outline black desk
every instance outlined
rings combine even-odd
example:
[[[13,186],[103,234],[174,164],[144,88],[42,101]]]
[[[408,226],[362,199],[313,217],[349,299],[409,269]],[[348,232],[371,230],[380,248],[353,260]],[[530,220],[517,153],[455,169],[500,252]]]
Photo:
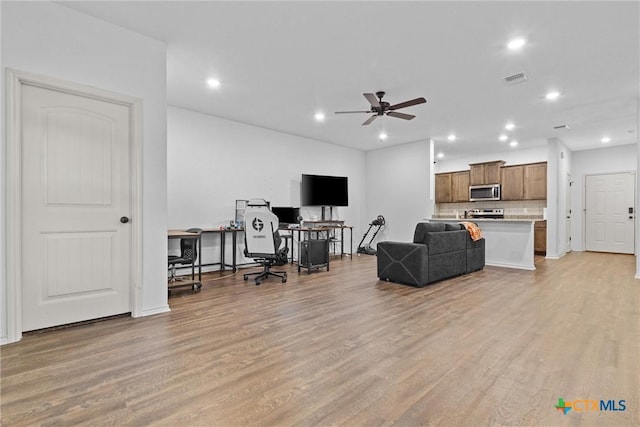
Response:
[[[225,272],[228,268],[235,272],[237,271],[239,265],[249,265],[256,264],[252,262],[241,264],[237,263],[238,234],[244,232],[243,228],[238,229],[216,228],[207,228],[202,230],[198,244],[198,257],[197,261],[198,273],[198,283],[201,283],[201,275],[202,267],[215,266],[220,266],[220,272]],[[291,251],[290,260],[292,264],[295,258],[294,251],[295,246],[294,241],[294,233],[297,232],[297,241],[301,241],[301,233],[305,233],[307,241],[313,236],[317,239],[320,233],[340,230],[340,254],[341,258],[346,254],[344,250],[344,230],[347,229],[350,233],[350,250],[349,255],[351,256],[353,252],[353,245],[352,226],[335,225],[333,226],[303,227],[291,228],[283,228],[279,231],[290,231],[292,234],[282,234],[285,243],[288,247],[288,239],[291,239]],[[214,234],[220,236],[220,262],[202,263],[202,234]],[[168,230],[168,239],[184,237],[192,237],[197,236],[197,233],[190,233],[180,230]],[[231,263],[226,262],[228,258],[226,243],[229,234],[231,238]],[[176,267],[179,269],[192,267],[192,276],[194,276],[195,265]],[[339,240],[333,241],[329,243],[337,243]]]
[[[245,232],[243,228],[238,229],[216,228],[211,228],[207,229],[203,229],[202,233],[212,233],[220,235],[220,262],[202,264],[206,266],[220,265],[220,271],[224,272],[228,266],[233,272],[237,272],[237,262],[238,232]],[[232,253],[231,265],[226,262],[226,239],[228,234],[231,234],[232,244],[231,243]]]
[[[315,238],[317,239],[320,233],[327,233],[340,229],[340,256],[341,258],[346,255],[344,248],[344,231],[349,229],[350,235],[350,250],[349,255],[351,256],[353,252],[353,226],[337,225],[333,225],[331,226],[305,227],[300,227],[288,229],[293,233],[297,231],[298,242],[300,242],[302,232],[304,232],[308,241],[315,233]],[[333,241],[329,239],[330,243],[337,243],[337,240]]]
[[[326,225],[309,227],[305,226],[283,229],[291,232],[292,247],[291,264],[296,257],[293,252],[295,246],[294,234],[297,233],[298,249],[298,272],[302,268],[307,268],[309,272],[311,268],[325,267],[329,270],[329,244],[334,243],[340,243],[340,257],[347,255],[344,249],[345,229],[349,230],[350,234],[350,251],[348,255],[352,257],[353,249],[353,227],[339,224],[334,225]],[[304,242],[308,242],[311,240],[316,240],[327,241],[326,250],[328,254],[326,262],[313,263],[314,257],[313,252],[319,248],[325,248],[323,244],[317,245],[307,243],[303,246],[306,253],[306,264],[301,266],[301,249]],[[335,240],[329,237],[329,233],[336,230],[340,230],[340,238]],[[326,239],[320,239],[321,233],[327,233]]]

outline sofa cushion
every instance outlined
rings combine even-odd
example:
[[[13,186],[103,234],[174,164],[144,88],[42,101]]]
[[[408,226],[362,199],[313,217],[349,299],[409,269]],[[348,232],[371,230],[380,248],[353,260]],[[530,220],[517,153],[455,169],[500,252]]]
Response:
[[[429,256],[437,254],[446,253],[464,250],[466,249],[466,241],[468,237],[468,233],[464,230],[460,230],[454,231],[433,232],[425,234],[424,242],[428,247]]]
[[[445,231],[457,231],[463,229],[464,229],[464,226],[462,224],[458,223],[445,223]]]
[[[440,223],[436,222],[432,223],[423,222],[417,224],[415,229],[413,243],[423,243],[423,244],[427,243],[425,239],[427,234],[431,232],[441,232],[445,231],[446,227],[445,223]]]

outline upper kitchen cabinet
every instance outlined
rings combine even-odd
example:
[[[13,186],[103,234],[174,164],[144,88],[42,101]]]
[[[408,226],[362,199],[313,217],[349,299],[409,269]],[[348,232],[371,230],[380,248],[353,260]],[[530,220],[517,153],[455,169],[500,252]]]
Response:
[[[501,174],[501,199],[505,201],[536,200],[542,200],[546,199],[546,174],[547,166],[546,162],[538,163],[518,165],[502,167]]]
[[[499,184],[501,177],[501,169],[505,162],[503,161],[495,161],[491,162],[487,162],[474,164],[470,164],[470,185]]]
[[[517,165],[513,166],[506,166],[501,169],[501,199],[505,201],[520,200],[524,200],[524,165]]]
[[[542,162],[540,163],[528,164],[524,165],[524,200],[542,200],[547,198],[547,162]]]
[[[451,181],[452,183],[451,173],[440,173],[435,175],[435,199],[436,203],[447,203],[452,202],[452,190]]]
[[[452,197],[452,202],[469,202],[470,171],[462,171],[460,172],[455,172],[451,173]]]
[[[460,171],[458,172],[440,173],[435,175],[435,197],[436,203],[463,202],[469,202],[469,171]]]

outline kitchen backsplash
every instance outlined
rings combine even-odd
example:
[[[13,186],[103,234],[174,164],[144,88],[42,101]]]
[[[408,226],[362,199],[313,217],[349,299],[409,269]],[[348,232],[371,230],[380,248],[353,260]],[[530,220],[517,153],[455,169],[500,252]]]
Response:
[[[543,219],[545,209],[547,205],[546,200],[535,200],[533,201],[493,201],[473,202],[451,203],[439,203],[435,205],[434,218],[463,218],[465,210],[467,211],[475,209],[498,208],[504,209],[505,218],[510,219]]]

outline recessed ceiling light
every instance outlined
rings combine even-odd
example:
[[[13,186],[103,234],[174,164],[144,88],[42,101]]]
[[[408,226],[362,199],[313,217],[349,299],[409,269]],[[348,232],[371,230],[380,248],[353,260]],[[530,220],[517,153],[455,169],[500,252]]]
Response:
[[[515,38],[510,41],[507,45],[507,47],[511,50],[516,50],[520,49],[526,44],[526,40],[523,38]]]
[[[385,132],[380,132],[379,137],[380,140],[382,141],[386,140],[388,136],[387,135]]]
[[[545,97],[548,100],[553,100],[557,99],[560,95],[560,93],[556,91],[551,91],[546,94]]]
[[[603,143],[609,143],[611,141],[610,137],[606,136],[601,139],[602,144]]]
[[[503,134],[499,136],[499,140],[504,142],[505,141],[508,139],[508,136],[504,134]]]
[[[444,157],[444,153],[440,152],[438,153],[437,154],[437,158],[442,158]]]
[[[320,112],[317,112],[314,117],[316,121],[321,122],[325,120],[325,116],[324,113]]]
[[[515,124],[513,123],[508,123],[505,125],[505,129],[508,130],[513,130],[515,128]]]
[[[211,88],[217,88],[221,85],[220,81],[214,78],[211,78],[206,81],[207,85]]]
[[[511,141],[509,145],[512,147],[514,147],[518,146],[518,141],[512,140],[514,141]]]
[[[456,139],[456,135],[454,134],[450,134],[449,136],[448,134],[447,140],[451,142],[455,141]]]

